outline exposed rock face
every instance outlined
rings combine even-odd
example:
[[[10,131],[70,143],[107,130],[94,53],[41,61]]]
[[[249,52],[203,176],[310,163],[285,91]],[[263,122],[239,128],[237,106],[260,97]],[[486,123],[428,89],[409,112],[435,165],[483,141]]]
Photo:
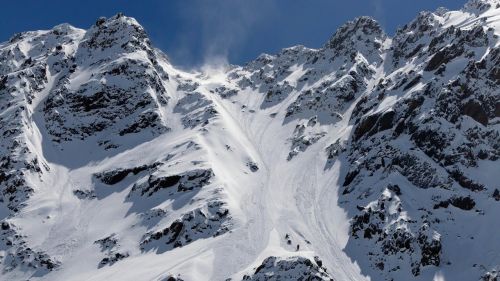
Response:
[[[6,274],[17,270],[28,271],[34,271],[42,275],[46,274],[56,269],[60,266],[60,262],[43,251],[37,251],[31,248],[23,236],[19,232],[19,228],[5,221],[2,221],[0,229],[0,249],[2,249],[2,256],[1,254],[3,268],[2,269],[2,274]]]
[[[207,210],[197,209],[184,215],[169,226],[160,230],[146,233],[141,242],[141,249],[146,251],[150,249],[155,249],[159,253],[167,251],[173,248],[181,247],[199,239],[219,236],[229,231],[230,222],[229,210],[224,207],[224,203],[219,201],[208,202]]]
[[[141,196],[151,196],[157,192],[162,189],[170,189],[176,192],[183,192],[192,191],[193,189],[197,189],[209,184],[212,177],[214,177],[213,171],[209,169],[207,170],[194,170],[186,172],[182,174],[176,175],[162,176],[158,176],[154,174],[150,175],[145,183],[138,185],[134,185],[131,192],[134,193],[140,193]]]
[[[487,71],[489,62],[496,52],[477,53],[477,48],[496,45],[497,37],[479,25],[472,28],[443,27],[439,21],[443,15],[435,13],[423,13],[409,25],[399,30],[392,44],[396,47],[388,53],[394,56],[396,64],[400,58],[410,59],[413,65],[410,71],[395,68],[369,95],[376,98],[360,99],[350,119],[356,125],[352,136],[352,145],[347,152],[350,170],[345,175],[343,194],[349,202],[357,202],[358,209],[351,209],[355,213],[351,230],[353,248],[360,247],[370,252],[369,258],[375,271],[388,272],[399,270],[404,260],[415,276],[419,276],[423,268],[430,265],[441,266],[445,250],[442,245],[443,234],[449,235],[449,229],[442,211],[452,206],[456,208],[452,213],[473,212],[486,190],[492,191],[493,186],[472,175],[480,165],[489,165],[498,159],[499,130],[489,126],[499,94],[495,81],[488,78]],[[401,97],[385,112],[380,109],[385,97]],[[435,71],[437,77],[428,80],[424,79],[426,71]],[[379,250],[375,250],[372,245],[379,245]],[[421,199],[427,197],[430,205]],[[452,63],[454,69],[447,70]],[[443,77],[453,77],[450,81]],[[425,74],[419,74],[420,68]]]
[[[245,275],[242,280],[256,280],[260,281],[275,280],[313,280],[317,281],[324,280],[333,281],[334,279],[327,273],[327,269],[321,266],[321,261],[318,257],[314,262],[307,258],[301,257],[291,257],[282,259],[274,256],[272,256],[265,259],[260,266],[259,265],[251,275]]]
[[[169,76],[158,66],[157,59],[143,28],[133,19],[118,15],[105,21],[98,21],[91,29],[86,32],[79,44],[75,53],[69,54],[66,67],[59,75],[44,104],[43,111],[48,132],[56,142],[64,142],[76,139],[85,140],[92,136],[97,136],[100,144],[106,149],[117,148],[120,144],[110,140],[116,134],[123,136],[151,130],[152,135],[164,132],[169,129],[162,119],[160,107],[167,104],[168,100],[163,80]]]
[[[175,107],[174,112],[179,113],[183,115],[182,119],[182,123],[185,128],[194,128],[198,126],[206,126],[209,122],[209,120],[217,115],[217,112],[213,106],[213,102],[205,98],[201,93],[197,92],[187,92],[185,96],[181,99]]]
[[[106,256],[100,261],[98,267],[102,267],[106,265],[112,265],[117,262],[125,258],[129,257],[129,252],[120,253],[120,245],[118,240],[116,236],[113,234],[109,236],[95,241],[94,243],[100,246],[102,252],[106,253]]]
[[[96,174],[96,177],[104,183],[108,185],[112,185],[116,184],[120,182],[124,179],[130,174],[136,175],[144,171],[150,171],[157,167],[158,166],[162,164],[160,163],[155,163],[151,165],[144,165],[136,167],[130,168],[112,170]]]

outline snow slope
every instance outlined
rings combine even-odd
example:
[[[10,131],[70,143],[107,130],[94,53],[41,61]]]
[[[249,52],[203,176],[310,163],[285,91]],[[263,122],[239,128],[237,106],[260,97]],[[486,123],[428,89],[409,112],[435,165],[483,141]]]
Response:
[[[500,145],[500,2],[496,0],[472,0],[461,11],[422,12],[391,39],[372,18],[360,17],[340,27],[322,48],[290,47],[275,55],[264,54],[244,66],[219,67],[190,72],[177,69],[150,42],[142,26],[133,19],[120,14],[108,19],[100,18],[89,30],[80,30],[63,23],[51,30],[20,33],[0,45],[0,191],[0,254],[1,280],[452,280],[496,280],[500,266],[499,224],[496,215],[500,213],[500,194],[496,172],[499,168]]]

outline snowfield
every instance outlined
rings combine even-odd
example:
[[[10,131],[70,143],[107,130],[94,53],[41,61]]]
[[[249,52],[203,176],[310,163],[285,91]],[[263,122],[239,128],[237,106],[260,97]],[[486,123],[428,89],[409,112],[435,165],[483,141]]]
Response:
[[[0,45],[0,280],[364,280],[497,280],[500,276],[500,187],[497,174],[500,168],[500,0],[472,0],[460,11],[423,12],[390,38],[372,18],[361,17],[342,25],[320,50],[295,45],[275,55],[265,54],[244,66],[213,66],[190,72],[177,69],[162,52],[153,47],[140,23],[120,14],[109,19],[101,18],[87,31],[63,23],[50,30],[20,33]]]

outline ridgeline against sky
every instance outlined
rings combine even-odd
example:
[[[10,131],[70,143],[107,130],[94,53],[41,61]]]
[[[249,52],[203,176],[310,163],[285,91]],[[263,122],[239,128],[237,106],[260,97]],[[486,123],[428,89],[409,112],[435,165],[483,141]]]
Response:
[[[135,18],[144,26],[154,44],[168,54],[174,64],[185,67],[199,66],[214,57],[227,59],[231,64],[243,64],[253,59],[262,53],[275,53],[283,48],[299,44],[315,48],[320,47],[335,31],[340,25],[358,16],[365,15],[373,17],[380,22],[386,32],[393,34],[397,28],[415,17],[418,12],[424,10],[434,10],[441,6],[454,10],[464,5],[464,0],[431,0],[409,1],[387,0],[345,1],[308,1],[258,0],[254,1],[232,0],[210,1],[197,0],[169,1],[101,1],[93,0],[70,4],[60,0],[50,2],[30,0],[3,2],[0,11],[0,42],[7,41],[12,34],[28,30],[49,29],[62,22],[67,22],[76,27],[87,28],[100,16],[110,17],[119,12]],[[14,12],[21,7],[22,11]]]

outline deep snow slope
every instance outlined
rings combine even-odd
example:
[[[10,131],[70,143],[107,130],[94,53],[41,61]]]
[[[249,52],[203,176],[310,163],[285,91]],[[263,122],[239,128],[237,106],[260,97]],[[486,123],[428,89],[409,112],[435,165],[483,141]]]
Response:
[[[295,45],[275,55],[264,54],[245,66],[209,67],[191,73],[174,68],[163,53],[153,47],[140,23],[120,14],[108,19],[101,18],[87,31],[64,24],[50,30],[20,33],[0,45],[0,280],[441,280],[497,280],[500,268],[500,183],[500,0],[471,0],[461,11],[422,12],[391,39],[372,18],[361,17],[342,25],[320,50]]]

